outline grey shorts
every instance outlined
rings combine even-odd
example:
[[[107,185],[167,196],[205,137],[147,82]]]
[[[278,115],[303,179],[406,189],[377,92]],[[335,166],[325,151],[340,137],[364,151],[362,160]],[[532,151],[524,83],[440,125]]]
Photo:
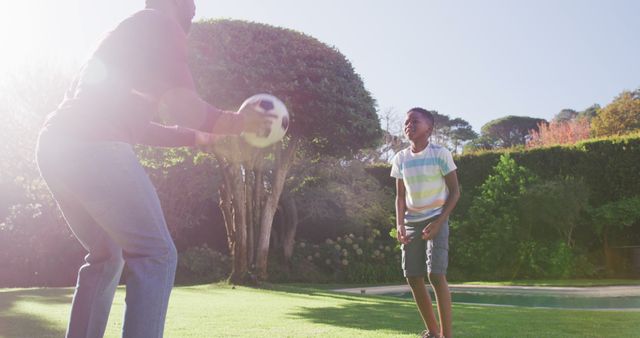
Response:
[[[413,277],[424,276],[429,273],[442,274],[446,274],[448,265],[448,255],[449,243],[448,245],[449,229],[448,220],[444,222],[440,230],[434,239],[426,241],[422,238],[422,231],[428,223],[435,219],[430,219],[424,221],[406,224],[406,234],[411,239],[409,243],[401,245],[402,253],[402,266],[405,277]]]

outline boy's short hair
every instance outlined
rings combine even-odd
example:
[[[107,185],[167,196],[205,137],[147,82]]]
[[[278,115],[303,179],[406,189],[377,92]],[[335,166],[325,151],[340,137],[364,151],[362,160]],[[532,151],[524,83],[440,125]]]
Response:
[[[431,124],[433,127],[435,124],[435,120],[433,114],[429,111],[423,108],[419,107],[413,107],[415,108],[411,108],[407,113],[408,114],[412,112],[416,112],[420,114],[423,117],[428,120]]]

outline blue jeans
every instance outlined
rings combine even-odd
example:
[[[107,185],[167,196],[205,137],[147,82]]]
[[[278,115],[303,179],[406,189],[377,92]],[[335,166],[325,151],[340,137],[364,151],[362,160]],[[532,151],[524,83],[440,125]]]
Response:
[[[61,134],[46,129],[41,132],[38,144],[37,159],[41,174],[58,204],[70,228],[87,251],[86,262],[79,270],[67,334],[68,338],[83,337],[103,337],[116,288],[119,282],[123,267],[126,267],[126,306],[122,337],[162,337],[169,298],[174,281],[177,259],[176,250],[167,227],[156,191],[129,144],[118,142],[82,142],[66,138]]]

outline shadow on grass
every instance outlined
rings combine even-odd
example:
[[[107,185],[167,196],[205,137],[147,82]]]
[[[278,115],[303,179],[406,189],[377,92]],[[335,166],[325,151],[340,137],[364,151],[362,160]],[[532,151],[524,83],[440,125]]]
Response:
[[[328,307],[298,307],[295,312],[290,313],[291,318],[302,319],[316,323],[346,328],[373,331],[386,331],[390,334],[417,334],[424,329],[418,310],[412,300],[381,296],[368,296],[343,294],[315,288],[308,288],[274,285],[265,285],[264,289],[274,292],[285,292],[289,297],[293,295],[302,296],[315,296],[333,299],[344,302],[338,306]]]
[[[73,290],[67,289],[28,289],[26,290],[11,290],[0,292],[0,337],[62,337],[65,333],[64,328],[54,324],[45,318],[39,317],[33,313],[26,313],[16,309],[17,305],[24,302],[48,305],[70,304]]]
[[[417,309],[414,305],[409,303],[392,305],[381,302],[377,299],[374,299],[369,302],[354,302],[335,307],[323,307],[319,308],[301,307],[297,312],[291,313],[291,317],[297,319],[302,319],[316,323],[329,325],[339,327],[371,331],[386,331],[392,334],[417,334],[423,330]]]

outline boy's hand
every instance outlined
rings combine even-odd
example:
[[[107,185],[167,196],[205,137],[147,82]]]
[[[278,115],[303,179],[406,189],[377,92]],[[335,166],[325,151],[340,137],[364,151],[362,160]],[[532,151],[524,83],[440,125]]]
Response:
[[[410,242],[410,238],[406,235],[406,230],[405,225],[397,225],[396,230],[397,228],[397,237],[398,241],[402,244],[407,244]]]
[[[438,233],[444,221],[439,218],[432,222],[431,222],[423,229],[422,234],[422,238],[425,240],[430,240],[434,238]]]

